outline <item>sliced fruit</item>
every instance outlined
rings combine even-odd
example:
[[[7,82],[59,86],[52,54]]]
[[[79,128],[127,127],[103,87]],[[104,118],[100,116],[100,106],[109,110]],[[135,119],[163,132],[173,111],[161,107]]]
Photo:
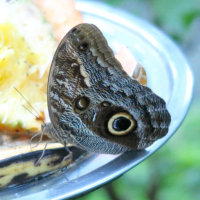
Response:
[[[12,3],[8,3],[5,1],[1,1],[0,4],[1,11],[0,32],[0,133],[13,134],[17,135],[32,132],[38,132],[41,127],[41,121],[37,115],[33,110],[19,94],[14,88],[15,86],[38,112],[44,120],[44,112],[47,107],[46,94],[49,67],[54,53],[57,46],[57,43],[52,34],[53,30],[51,26],[44,20],[44,16],[34,3],[27,1],[22,1]],[[36,117],[30,114],[22,105],[25,105]]]

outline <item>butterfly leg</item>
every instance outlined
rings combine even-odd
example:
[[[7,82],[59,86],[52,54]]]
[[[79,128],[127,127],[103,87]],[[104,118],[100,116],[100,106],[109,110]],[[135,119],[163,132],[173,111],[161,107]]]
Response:
[[[37,166],[44,155],[45,153],[46,148],[49,143],[56,143],[58,142],[50,141],[46,143],[44,148],[42,154],[36,163],[35,166]]]
[[[68,155],[64,157],[60,164],[59,170],[60,169],[61,171],[62,164],[65,160],[73,158],[72,157],[72,153],[68,147],[66,145],[65,147],[66,150],[69,154]]]
[[[32,150],[31,143],[33,139],[34,138],[40,134],[41,134],[41,136],[39,140],[35,146],[32,148],[36,148],[42,140],[43,136],[43,132],[40,132],[36,134],[30,139],[30,148],[32,152]]]

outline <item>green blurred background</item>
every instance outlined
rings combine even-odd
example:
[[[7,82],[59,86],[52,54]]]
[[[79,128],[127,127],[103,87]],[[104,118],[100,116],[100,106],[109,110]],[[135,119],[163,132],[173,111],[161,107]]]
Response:
[[[106,0],[102,1],[106,4],[126,11],[134,15],[142,18],[158,27],[173,39],[182,50],[189,62],[193,70],[195,79],[194,97],[188,113],[183,123],[176,133],[163,147],[149,158],[128,172],[118,179],[107,185],[79,199],[80,200],[172,200],[176,199],[187,200],[196,200],[200,199],[200,107],[199,109],[200,103],[200,0]]]

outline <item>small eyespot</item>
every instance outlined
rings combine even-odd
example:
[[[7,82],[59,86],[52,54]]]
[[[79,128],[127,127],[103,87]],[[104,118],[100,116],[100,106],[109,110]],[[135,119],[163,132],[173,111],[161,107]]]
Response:
[[[81,30],[79,30],[76,28],[75,28],[71,30],[72,35],[75,36],[81,32]]]
[[[78,29],[75,28],[70,31],[73,33]]]
[[[89,46],[88,43],[85,42],[83,43],[79,46],[79,48],[81,51],[87,50]]]
[[[105,101],[101,103],[101,106],[106,107],[108,107],[112,104],[106,101]]]
[[[131,115],[125,112],[120,112],[115,114],[109,119],[108,124],[108,131],[113,135],[120,136],[128,134],[131,131],[136,127],[136,123],[134,119],[133,119]]]
[[[77,100],[75,106],[76,104],[76,109],[81,110],[83,110],[87,108],[90,102],[88,98],[86,97],[82,97]]]

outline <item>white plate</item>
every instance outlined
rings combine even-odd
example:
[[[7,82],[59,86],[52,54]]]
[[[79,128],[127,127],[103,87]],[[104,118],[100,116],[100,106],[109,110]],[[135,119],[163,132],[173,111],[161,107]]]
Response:
[[[77,8],[82,12],[85,22],[92,23],[98,26],[106,37],[111,47],[116,51],[120,44],[126,44],[136,58],[146,68],[148,80],[148,85],[152,90],[166,101],[168,109],[171,115],[172,119],[168,134],[163,138],[154,143],[154,144],[144,151],[139,151],[127,152],[118,156],[93,154],[89,156],[83,161],[72,168],[60,174],[24,186],[20,188],[14,188],[8,191],[2,191],[0,199],[18,199],[23,200],[27,199],[31,200],[60,199],[77,197],[86,193],[118,177],[141,162],[161,147],[174,133],[181,123],[185,116],[189,107],[192,96],[193,84],[193,78],[191,70],[185,58],[175,44],[165,35],[155,27],[140,19],[118,10],[111,8],[104,4],[93,1],[77,1]]]

